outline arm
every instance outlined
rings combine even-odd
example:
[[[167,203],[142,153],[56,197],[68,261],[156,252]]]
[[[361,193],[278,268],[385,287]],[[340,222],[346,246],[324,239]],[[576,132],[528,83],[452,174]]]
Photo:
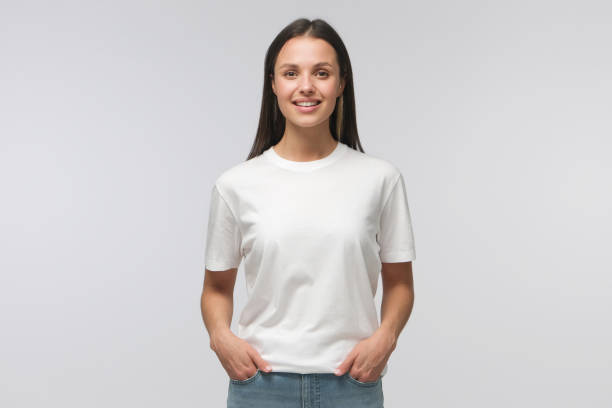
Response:
[[[231,332],[230,328],[233,311],[233,294],[237,273],[237,268],[222,272],[205,270],[205,276],[201,300],[201,310],[204,323],[209,333],[211,349],[215,350],[215,343],[221,339],[226,332]]]
[[[237,267],[222,272],[205,270],[204,286],[201,298],[201,306],[202,314],[205,325],[208,330],[210,339],[210,348],[215,351],[220,361],[230,378],[241,380],[251,377],[259,369],[267,372],[271,371],[269,365],[261,356],[248,342],[234,334],[230,328],[233,311],[233,294],[237,273]]]
[[[381,324],[378,330],[384,333],[390,340],[395,348],[397,340],[411,313],[414,301],[414,294],[412,268],[412,262],[401,262],[397,263],[382,263],[382,268],[381,272],[383,285],[383,294],[381,306]]]
[[[358,343],[351,351],[342,363],[337,367],[336,375],[342,375],[349,370],[354,378],[360,381],[374,381],[381,372],[389,357],[395,348],[400,333],[408,319],[411,312],[414,299],[411,262],[400,262],[396,263],[382,263],[383,296],[381,307],[381,324],[374,334]],[[355,369],[354,363],[358,363]]]

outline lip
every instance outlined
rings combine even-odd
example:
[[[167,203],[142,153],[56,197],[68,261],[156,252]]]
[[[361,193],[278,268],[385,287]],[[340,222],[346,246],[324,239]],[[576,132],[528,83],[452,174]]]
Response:
[[[321,100],[314,98],[299,98],[292,101],[293,103],[302,102],[321,102]]]
[[[317,100],[300,99],[292,102],[294,106],[299,112],[303,113],[307,113],[311,112],[315,110],[321,105],[321,101]],[[320,102],[319,104],[312,106],[306,106],[308,107],[300,106],[296,105],[297,102],[316,102],[316,101]]]

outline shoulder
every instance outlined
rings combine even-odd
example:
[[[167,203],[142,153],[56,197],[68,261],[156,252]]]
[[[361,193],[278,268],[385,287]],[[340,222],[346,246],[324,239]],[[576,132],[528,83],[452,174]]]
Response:
[[[349,156],[355,169],[360,169],[360,172],[367,173],[368,176],[372,176],[378,179],[385,184],[394,184],[402,174],[398,166],[390,160],[375,154],[361,152],[352,148],[349,148]]]
[[[230,167],[225,169],[220,172],[214,182],[214,186],[221,194],[225,196],[238,189],[242,186],[247,185],[253,181],[253,179],[258,177],[259,171],[257,171],[263,167],[263,155],[259,155],[248,160],[235,164]]]

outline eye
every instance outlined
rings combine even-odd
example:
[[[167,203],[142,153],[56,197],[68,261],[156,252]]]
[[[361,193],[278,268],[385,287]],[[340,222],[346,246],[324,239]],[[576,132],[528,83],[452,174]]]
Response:
[[[283,75],[283,76],[288,77],[293,77],[296,75],[289,75],[292,74],[296,74],[296,72],[294,71],[286,71]],[[329,77],[329,73],[327,71],[321,70],[322,71],[318,71],[317,74],[323,74],[323,77]]]

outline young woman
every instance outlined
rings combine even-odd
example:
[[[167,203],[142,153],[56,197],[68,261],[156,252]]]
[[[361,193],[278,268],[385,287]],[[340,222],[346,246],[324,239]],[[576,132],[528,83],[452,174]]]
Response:
[[[220,174],[212,190],[205,255],[205,277],[201,311],[210,337],[210,344],[229,376],[228,408],[256,407],[275,408],[293,406],[371,408],[383,407],[382,377],[398,337],[411,312],[414,297],[411,263],[415,258],[414,241],[403,175],[391,162],[364,154],[357,132],[352,71],[348,53],[339,35],[323,20],[298,19],[281,31],[271,44],[266,55],[262,106],[258,131],[248,159]],[[237,336],[230,331],[234,287],[238,266],[243,263],[248,297],[239,319]],[[383,281],[383,299],[379,326],[374,300],[380,273]]]

